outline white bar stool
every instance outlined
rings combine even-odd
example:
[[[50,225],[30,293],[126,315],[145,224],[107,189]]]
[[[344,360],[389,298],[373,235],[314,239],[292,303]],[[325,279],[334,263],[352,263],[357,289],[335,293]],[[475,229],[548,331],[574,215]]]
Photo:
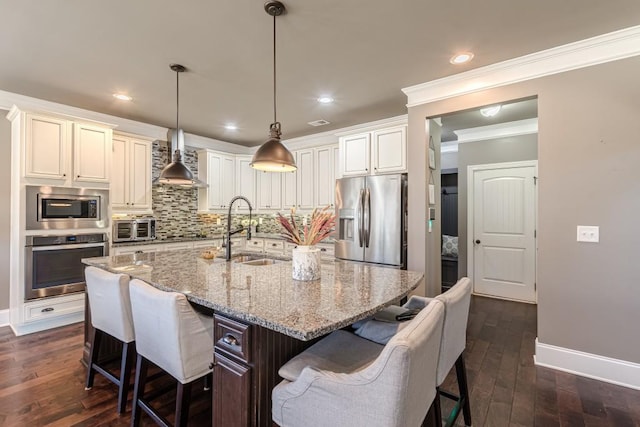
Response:
[[[99,372],[119,387],[117,409],[118,413],[123,413],[126,407],[129,385],[135,350],[135,339],[129,290],[129,276],[122,274],[115,274],[93,267],[86,267],[85,272],[87,293],[89,301],[93,330],[90,356],[87,371],[86,390],[90,390],[93,386],[95,372]],[[106,333],[122,342],[121,367],[119,378],[98,363],[98,358],[102,340]]]

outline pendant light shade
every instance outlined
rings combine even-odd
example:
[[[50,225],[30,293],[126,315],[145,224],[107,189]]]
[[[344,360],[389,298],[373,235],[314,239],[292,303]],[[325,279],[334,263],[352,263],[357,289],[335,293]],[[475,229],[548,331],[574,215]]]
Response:
[[[281,124],[277,121],[276,108],[276,17],[284,13],[285,9],[284,4],[278,1],[267,1],[264,6],[266,12],[273,17],[273,101],[274,121],[270,126],[270,132],[269,139],[261,145],[254,155],[250,165],[255,169],[270,172],[291,172],[296,170],[297,168],[293,155],[284,145],[280,140],[281,134]]]
[[[169,131],[168,141],[171,141],[171,147],[169,151],[173,150],[172,161],[166,166],[162,170],[159,177],[153,182],[166,185],[177,185],[189,187],[195,186],[200,187],[205,187],[209,185],[194,177],[193,174],[183,162],[181,149],[184,150],[184,132],[179,126],[179,74],[187,70],[184,66],[177,64],[173,64],[169,66],[176,74],[176,129]]]

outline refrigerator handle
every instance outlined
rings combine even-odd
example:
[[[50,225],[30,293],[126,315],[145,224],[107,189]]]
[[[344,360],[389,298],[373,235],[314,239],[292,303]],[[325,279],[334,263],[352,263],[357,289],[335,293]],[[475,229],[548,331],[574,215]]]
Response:
[[[365,244],[368,249],[369,246],[371,229],[371,201],[370,190],[368,187],[366,190],[366,199],[365,212],[367,224],[365,231]]]
[[[364,214],[363,216],[364,208],[364,189],[360,189],[358,203],[358,227],[359,247],[363,247],[364,239]]]

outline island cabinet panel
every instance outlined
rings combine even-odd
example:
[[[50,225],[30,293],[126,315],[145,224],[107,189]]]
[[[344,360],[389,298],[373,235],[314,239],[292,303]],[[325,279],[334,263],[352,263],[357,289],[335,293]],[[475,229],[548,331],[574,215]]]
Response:
[[[225,316],[220,314],[214,314],[214,351],[213,414],[213,426],[233,427],[238,426],[272,426],[271,411],[271,391],[282,379],[278,374],[278,368],[316,341],[301,341],[272,330]]]

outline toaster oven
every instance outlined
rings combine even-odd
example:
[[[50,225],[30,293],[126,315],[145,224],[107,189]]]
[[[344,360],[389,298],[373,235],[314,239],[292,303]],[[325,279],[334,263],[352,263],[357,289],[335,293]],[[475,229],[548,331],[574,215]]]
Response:
[[[122,242],[139,241],[154,240],[156,237],[156,220],[152,218],[144,218],[140,219],[113,220],[113,242]]]

